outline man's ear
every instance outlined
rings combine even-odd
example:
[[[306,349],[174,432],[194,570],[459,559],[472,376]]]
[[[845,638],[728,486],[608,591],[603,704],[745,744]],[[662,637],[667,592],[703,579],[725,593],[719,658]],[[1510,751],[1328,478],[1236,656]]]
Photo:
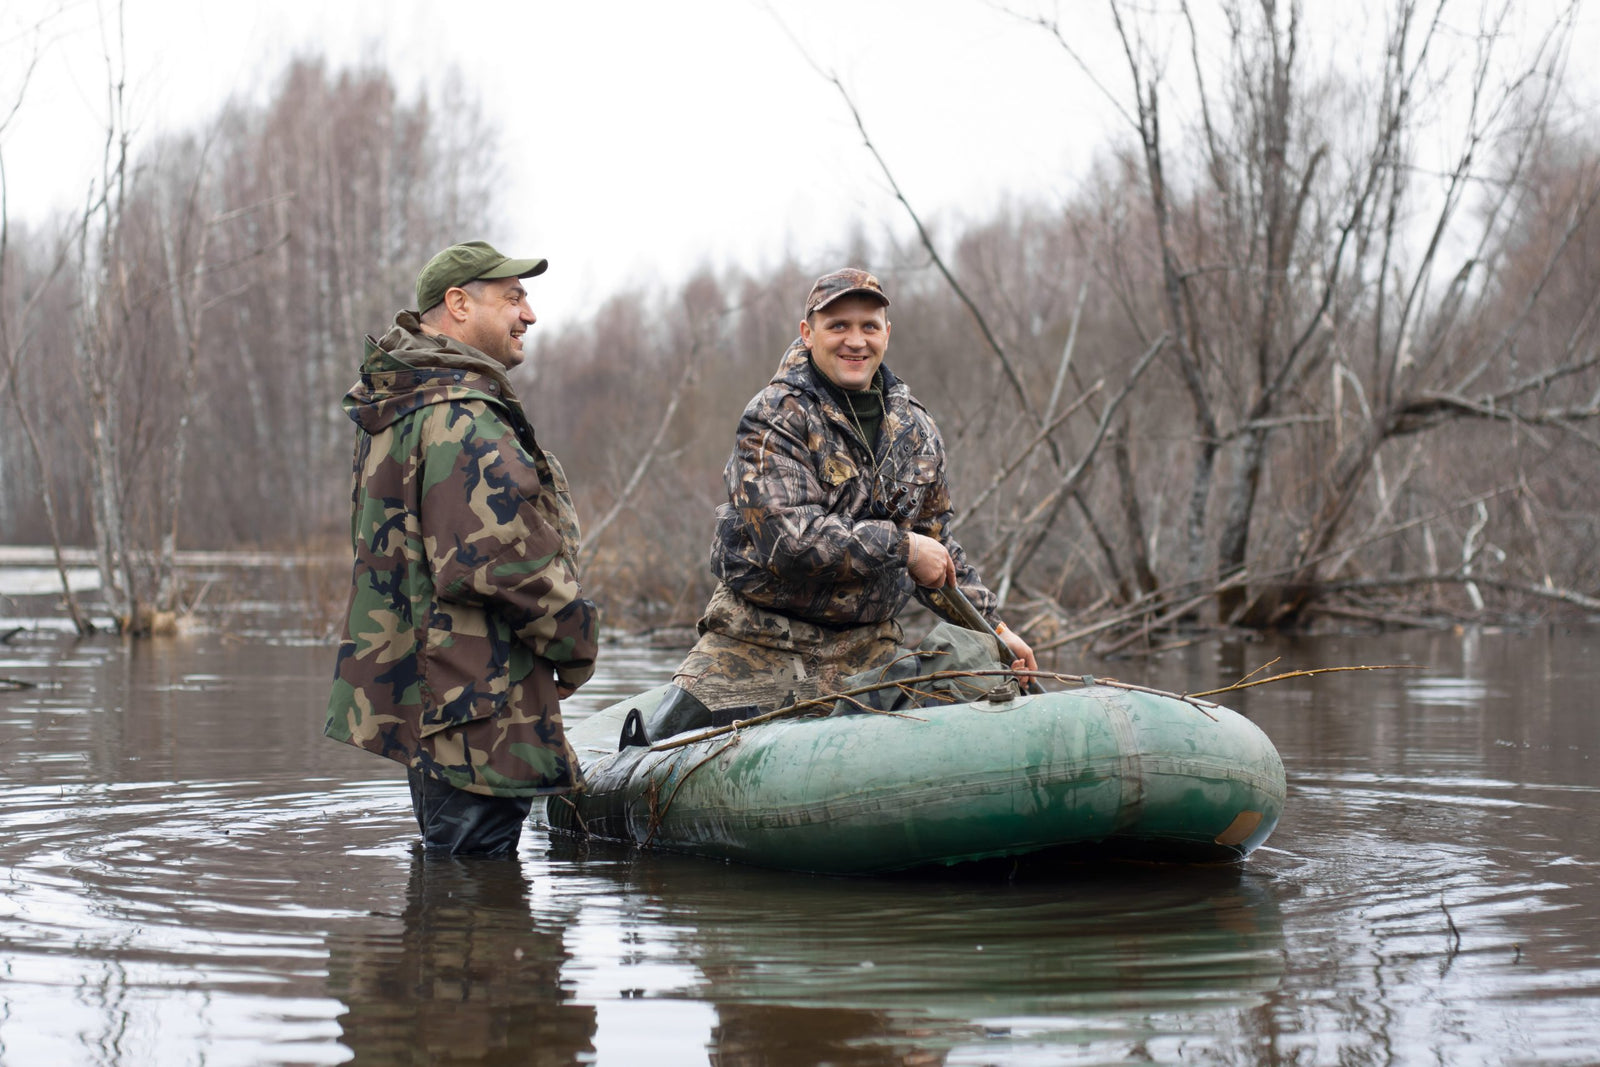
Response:
[[[464,321],[468,318],[467,306],[471,299],[470,294],[462,287],[452,287],[446,291],[443,301],[447,315],[458,322]]]
[[[800,337],[805,347],[809,349],[812,345],[812,332],[808,318],[803,318],[800,323]]]

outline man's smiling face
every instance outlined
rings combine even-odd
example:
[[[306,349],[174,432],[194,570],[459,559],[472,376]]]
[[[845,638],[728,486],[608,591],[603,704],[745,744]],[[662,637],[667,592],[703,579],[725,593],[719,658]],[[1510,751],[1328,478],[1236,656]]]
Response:
[[[480,280],[461,287],[468,297],[468,320],[463,324],[461,339],[510,369],[523,361],[522,335],[536,320],[520,278]]]
[[[858,391],[869,388],[886,352],[890,331],[886,309],[881,302],[869,296],[848,295],[833,301],[800,323],[801,340],[810,350],[816,366],[834,384],[846,390]]]

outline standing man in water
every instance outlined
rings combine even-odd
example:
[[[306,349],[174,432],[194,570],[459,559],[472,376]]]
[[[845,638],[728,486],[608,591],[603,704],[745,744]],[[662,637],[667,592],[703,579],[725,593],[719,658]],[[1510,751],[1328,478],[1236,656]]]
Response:
[[[382,339],[367,338],[361,378],[342,402],[356,429],[352,531],[355,554],[352,587],[325,728],[326,735],[405,764],[423,846],[456,854],[513,855],[534,796],[570,792],[577,784],[578,767],[564,735],[559,704],[593,674],[599,629],[595,606],[581,595],[575,567],[579,528],[560,465],[540,445],[505,372],[523,361],[522,335],[536,321],[521,280],[544,273],[546,259],[510,259],[479,240],[443,249],[422,268],[416,280],[417,311],[400,311]]]
[[[720,582],[699,624],[701,637],[674,677],[679,692],[670,693],[652,722],[653,736],[703,723],[713,711],[753,704],[759,712],[838,689],[846,675],[883,667],[903,654],[898,616],[914,592],[938,614],[944,611],[928,594],[954,584],[995,629],[1007,648],[976,652],[976,663],[959,660],[970,652],[947,647],[935,669],[992,666],[997,652],[1016,669],[1037,669],[1030,646],[996,616],[996,601],[948,530],[953,510],[946,480],[944,444],[930,414],[883,361],[890,340],[889,299],[875,275],[847,267],[818,278],[806,298],[799,330],[769,384],[750,401],[741,418],[724,476],[729,501],[719,507],[710,563]]]

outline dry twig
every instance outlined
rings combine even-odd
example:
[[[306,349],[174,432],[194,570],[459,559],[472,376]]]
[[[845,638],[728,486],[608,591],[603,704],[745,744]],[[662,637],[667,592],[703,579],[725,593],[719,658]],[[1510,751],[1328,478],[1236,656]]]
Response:
[[[1239,691],[1258,686],[1299,677],[1308,677],[1327,673],[1400,669],[1427,669],[1423,665],[1411,664],[1391,664],[1389,665],[1360,665],[1307,669],[1282,673],[1255,680],[1242,680],[1229,686],[1187,695],[1195,697],[1206,697]],[[1257,670],[1264,669],[1270,663]]]
[[[1358,665],[1307,669],[1284,672],[1264,678],[1253,678],[1278,660],[1274,659],[1252,671],[1239,681],[1228,686],[1194,693],[1178,693],[1094,675],[1077,675],[1039,670],[1032,671],[1004,668],[933,672],[913,678],[881,682],[826,694],[723,726],[674,737],[651,745],[652,752],[671,750],[739,731],[743,728],[783,718],[798,717],[809,711],[832,706],[840,698],[873,713],[926,722],[917,716],[867,707],[853,698],[869,692],[896,687],[913,696],[928,695],[915,687],[923,683],[962,678],[1007,676],[1054,681],[1084,687],[1098,685],[1183,701],[1215,721],[1209,710],[1221,706],[1205,698],[1286,680],[1340,672],[1427,668],[1414,664],[1390,665]]]

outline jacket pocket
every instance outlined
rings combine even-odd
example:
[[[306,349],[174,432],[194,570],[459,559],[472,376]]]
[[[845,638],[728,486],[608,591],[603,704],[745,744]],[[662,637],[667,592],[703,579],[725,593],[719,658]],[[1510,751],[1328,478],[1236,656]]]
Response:
[[[510,689],[510,636],[508,624],[477,608],[464,605],[442,605],[433,612],[421,648],[423,711],[419,731],[424,737],[467,722],[492,716],[504,706]]]
[[[938,458],[934,456],[916,455],[907,458],[890,469],[887,464],[874,475],[871,486],[873,516],[906,525],[922,514],[930,489],[936,484],[938,477]]]

